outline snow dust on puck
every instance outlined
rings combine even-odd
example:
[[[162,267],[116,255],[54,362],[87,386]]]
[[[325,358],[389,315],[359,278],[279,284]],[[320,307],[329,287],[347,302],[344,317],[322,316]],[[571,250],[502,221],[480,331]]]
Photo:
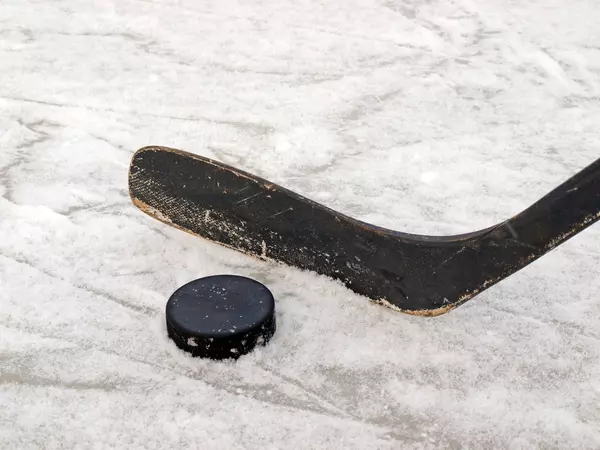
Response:
[[[276,327],[274,298],[269,289],[257,281],[246,277],[231,275],[217,275],[198,279],[186,284],[173,293],[166,304],[166,323],[169,336],[179,348],[199,357],[217,359],[237,358],[252,351],[256,345],[266,345],[275,332]]]

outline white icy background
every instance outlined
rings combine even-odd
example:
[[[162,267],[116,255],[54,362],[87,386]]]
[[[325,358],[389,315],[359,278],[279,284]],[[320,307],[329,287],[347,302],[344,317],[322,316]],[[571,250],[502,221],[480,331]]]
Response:
[[[134,150],[148,144],[173,146],[234,164],[360,219],[407,232],[449,234],[486,227],[523,209],[600,155],[600,9],[595,0],[500,1],[298,0],[215,1],[169,0],[54,1],[1,0],[0,11],[0,441],[1,449],[70,448],[334,449],[439,448],[600,448],[600,229],[597,224],[526,269],[449,314],[433,319],[405,316],[374,305],[328,279],[252,259],[161,225],[134,208],[127,195],[127,166]],[[276,294],[279,329],[271,345],[233,364],[192,360],[173,347],[165,335],[163,312],[166,299],[178,286],[197,277],[218,273],[239,273],[265,282]]]

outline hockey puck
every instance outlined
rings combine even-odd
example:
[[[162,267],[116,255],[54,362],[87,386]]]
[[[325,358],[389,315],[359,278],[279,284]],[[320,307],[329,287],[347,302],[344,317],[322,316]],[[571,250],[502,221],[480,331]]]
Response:
[[[276,327],[274,298],[269,289],[259,282],[249,278],[232,275],[216,275],[195,280],[186,284],[175,291],[169,299],[166,306],[166,322],[168,335],[180,349],[190,353],[194,356],[219,360],[239,357],[252,351],[256,345],[266,345],[275,332]]]

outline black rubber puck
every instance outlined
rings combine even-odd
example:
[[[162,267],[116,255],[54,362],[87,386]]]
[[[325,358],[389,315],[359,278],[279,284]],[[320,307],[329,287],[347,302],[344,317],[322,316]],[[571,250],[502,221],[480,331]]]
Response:
[[[274,334],[276,327],[274,298],[270,291],[262,284],[257,281],[244,277],[232,275],[218,275],[195,280],[186,284],[173,293],[166,305],[166,322],[168,334],[178,347],[198,357],[217,359],[237,358],[252,351],[256,345],[265,345]]]

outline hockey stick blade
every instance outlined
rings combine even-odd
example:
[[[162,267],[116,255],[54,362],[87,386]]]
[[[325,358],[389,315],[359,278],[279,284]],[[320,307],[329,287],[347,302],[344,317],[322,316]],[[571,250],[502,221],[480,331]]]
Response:
[[[382,228],[353,219],[275,184],[222,163],[179,150],[162,147],[143,147],[134,154],[129,171],[129,188],[133,203],[147,214],[169,225],[253,256],[273,260],[340,280],[353,291],[401,312],[425,316],[436,316],[447,312],[524,267],[600,219],[600,158],[518,215],[493,227],[463,235],[440,237],[408,234]]]

